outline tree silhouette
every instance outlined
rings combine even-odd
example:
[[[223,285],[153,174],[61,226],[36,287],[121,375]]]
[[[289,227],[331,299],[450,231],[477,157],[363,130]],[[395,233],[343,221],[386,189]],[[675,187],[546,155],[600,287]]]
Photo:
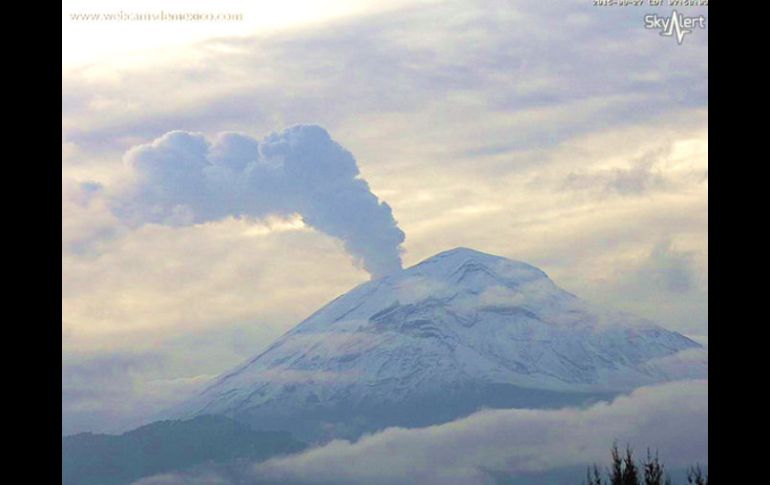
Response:
[[[690,468],[687,473],[687,479],[689,484],[700,485],[708,485],[708,477],[704,476],[699,464],[696,464],[695,467]]]
[[[622,485],[640,485],[639,478],[639,471],[633,459],[633,454],[629,445],[627,445],[625,457],[623,458]]]
[[[667,477],[664,478],[664,466],[660,463],[657,449],[653,458],[649,448],[647,450],[647,459],[643,462],[642,467],[644,475],[644,485],[670,485],[670,479]]]
[[[659,458],[657,450],[654,457],[648,447],[646,460],[642,461],[639,467],[634,460],[633,452],[629,445],[626,446],[625,454],[622,456],[615,441],[611,449],[611,463],[607,473],[608,481],[603,480],[596,464],[587,468],[585,485],[672,485],[671,480]],[[699,464],[687,469],[687,483],[691,485],[708,485],[708,476],[704,474]]]
[[[620,453],[617,446],[617,442],[613,442],[611,450],[611,463],[609,481],[609,485],[624,485],[623,478],[623,460],[620,455]]]
[[[586,478],[585,485],[605,485],[602,479],[598,468],[596,464],[594,464],[593,467],[588,467],[586,474]]]
[[[614,442],[611,451],[611,464],[609,478],[609,485],[641,485],[639,481],[639,471],[633,459],[633,452],[627,444],[625,455],[621,456],[617,446],[617,442]]]

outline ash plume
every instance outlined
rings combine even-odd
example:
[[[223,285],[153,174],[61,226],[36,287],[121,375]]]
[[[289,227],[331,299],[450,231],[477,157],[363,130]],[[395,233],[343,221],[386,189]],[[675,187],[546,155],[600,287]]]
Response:
[[[181,131],[171,131],[148,144],[135,147],[127,152],[124,160],[131,168],[135,180],[110,200],[113,212],[131,225],[154,223],[173,225],[188,225],[218,220],[227,217],[261,217],[273,214],[284,215],[299,214],[306,224],[324,233],[342,240],[347,251],[374,279],[401,268],[400,246],[405,237],[394,218],[390,206],[372,193],[367,182],[361,176],[353,154],[334,141],[323,128],[313,125],[297,125],[259,140],[238,133],[222,133],[210,141],[200,134]]]

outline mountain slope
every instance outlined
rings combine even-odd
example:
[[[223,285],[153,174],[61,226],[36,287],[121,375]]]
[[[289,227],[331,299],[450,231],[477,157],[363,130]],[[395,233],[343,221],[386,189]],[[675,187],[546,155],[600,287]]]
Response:
[[[223,463],[238,459],[260,461],[276,455],[294,453],[304,449],[305,445],[291,437],[288,433],[272,432],[257,432],[244,425],[222,416],[202,416],[194,419],[181,421],[163,421],[150,424],[120,435],[112,435],[83,433],[62,438],[62,485],[113,485],[126,484],[143,477],[163,472],[178,470],[200,464]]]
[[[681,351],[701,347],[692,340],[631,315],[595,308],[556,286],[544,272],[530,265],[464,248],[457,248],[437,255],[403,271],[361,285],[317,311],[252,360],[217,379],[212,385],[176,411],[181,416],[220,414],[242,420],[262,429],[287,429],[306,438],[353,436],[389,425],[419,426],[447,421],[472,412],[481,407],[549,407],[586,403],[671,377],[660,362]],[[695,377],[706,373],[706,363],[687,370]]]

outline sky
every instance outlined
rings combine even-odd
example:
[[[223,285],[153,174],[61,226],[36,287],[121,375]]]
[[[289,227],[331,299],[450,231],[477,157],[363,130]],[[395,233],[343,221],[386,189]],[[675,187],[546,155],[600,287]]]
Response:
[[[324,303],[400,263],[407,267],[445,249],[464,246],[527,262],[541,268],[561,287],[585,299],[638,314],[708,344],[708,30],[696,30],[681,43],[642,26],[650,7],[594,7],[589,0],[531,2],[510,0],[356,2],[325,0],[194,2],[67,2],[63,3],[62,98],[62,379],[63,433],[125,430],[257,353]],[[73,14],[160,11],[244,14],[238,22],[131,22],[74,20]],[[329,160],[345,159],[347,170],[336,178],[307,180],[296,175],[314,135],[327,147]],[[239,157],[242,144],[266,147],[264,162],[275,183],[248,194],[239,185],[251,174]],[[189,153],[198,177],[174,184],[174,175],[153,170],[153,160]],[[324,134],[293,135],[289,128],[297,124],[322,126]],[[686,15],[708,14],[706,9],[685,8]],[[176,209],[191,203],[197,209],[192,215]]]

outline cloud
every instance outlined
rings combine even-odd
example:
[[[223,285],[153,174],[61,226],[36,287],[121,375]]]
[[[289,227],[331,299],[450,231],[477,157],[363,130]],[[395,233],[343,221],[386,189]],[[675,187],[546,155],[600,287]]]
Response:
[[[167,357],[159,352],[139,351],[135,352],[113,352],[109,354],[79,356],[68,354],[62,357],[62,433],[66,435],[85,429],[107,432],[118,432],[143,423],[143,419],[149,414],[169,405],[184,396],[190,395],[212,376],[169,379],[162,378],[150,379],[147,376],[157,376],[160,370],[167,365]]]
[[[297,217],[249,221],[231,218],[194,226],[176,227],[150,224],[101,242],[98,252],[85,254],[64,252],[62,263],[62,317],[63,387],[70,389],[77,378],[77,392],[88,399],[89,413],[78,407],[66,405],[62,416],[65,432],[126,430],[124,426],[142,412],[153,411],[185,397],[180,386],[199,377],[222,373],[259,353],[275,339],[331,299],[366,279],[366,273],[353,267],[340,241],[304,226]],[[81,362],[99,370],[109,358],[132,356],[133,362],[113,378],[104,379],[82,369]],[[162,393],[164,383],[180,392]]]
[[[694,379],[703,377],[703,370],[708,368],[708,348],[694,348],[681,351],[674,354],[649,360],[645,363],[645,367],[657,373],[661,373],[671,380],[677,380]],[[699,342],[707,346],[707,340],[704,342]]]
[[[149,144],[133,147],[124,158],[133,171],[133,183],[113,195],[111,201],[114,213],[134,226],[149,223],[183,226],[219,220],[230,216],[255,218],[275,214],[287,216],[300,214],[304,223],[343,241],[346,249],[375,278],[401,268],[400,246],[405,234],[399,229],[388,204],[380,201],[370,190],[366,181],[359,177],[359,170],[353,155],[331,139],[323,128],[311,125],[297,125],[258,141],[247,136],[233,133],[222,133],[209,143],[202,135],[178,131],[169,132]]]
[[[666,155],[664,150],[658,149],[632,161],[629,168],[620,168],[602,169],[591,172],[571,172],[564,181],[563,188],[574,190],[597,189],[602,193],[607,194],[614,193],[623,196],[639,195],[655,189],[664,189],[669,186],[669,182],[661,172],[654,167],[660,158]]]
[[[418,483],[428,485],[486,485],[501,482],[510,484],[525,483],[576,483],[589,463],[606,464],[609,446],[616,440],[622,445],[628,443],[641,455],[646,447],[657,450],[669,470],[708,461],[708,382],[703,380],[688,380],[641,388],[610,403],[599,403],[584,409],[536,410],[524,409],[486,410],[446,424],[416,429],[391,428],[354,442],[336,440],[299,454],[275,458],[253,466],[250,470],[204,470],[202,474],[228,483],[226,476],[237,476],[233,483],[283,483],[295,485],[324,484],[350,484],[393,485],[405,483]],[[196,483],[199,475],[190,473],[145,479],[135,485]],[[568,473],[555,481],[546,479],[565,469]]]
[[[109,210],[102,195],[103,187],[97,183],[89,182],[79,183],[71,179],[62,179],[62,251],[84,254],[95,242],[116,235],[116,219]]]
[[[265,35],[219,38],[173,54],[173,59],[157,59],[144,69],[104,68],[105,74],[94,76],[94,68],[69,69],[64,76],[66,136],[93,149],[122,146],[139,136],[145,138],[180,127],[190,130],[220,130],[248,126],[259,131],[311,119],[338,133],[355,133],[371,140],[396,135],[401,144],[412,144],[418,136],[423,145],[455,159],[475,158],[480,154],[510,154],[526,148],[552,146],[580,133],[657,118],[663,113],[707,105],[707,37],[693,33],[683,45],[671,50],[669,40],[643,28],[641,15],[633,9],[596,9],[582,1],[525,3],[510,0],[440,1],[376,15],[354,16],[315,28]],[[618,48],[617,38],[635,44],[634,50]],[[706,8],[692,10],[707,15]]]
[[[637,271],[635,278],[639,280],[639,284],[652,284],[656,289],[676,294],[690,292],[696,285],[696,272],[693,252],[678,251],[673,248],[671,241],[662,241],[654,247],[647,260]]]
[[[605,304],[611,304],[631,313],[641,314],[684,333],[699,336],[708,335],[708,271],[699,260],[705,256],[699,251],[680,249],[671,239],[664,239],[656,242],[639,254],[615,265],[614,271],[603,279],[595,282],[586,292],[587,298]]]
[[[632,156],[630,162],[618,164],[613,159],[612,163],[618,165],[609,167],[604,166],[587,168],[571,171],[558,186],[558,190],[583,191],[593,193],[601,198],[613,195],[628,197],[654,194],[656,192],[685,192],[708,181],[708,172],[704,146],[694,146],[693,140],[678,140],[664,139],[659,145],[648,148],[639,155]]]
[[[683,381],[639,389],[610,403],[600,403],[585,409],[565,409],[553,411],[529,410],[488,410],[448,424],[419,429],[389,429],[355,442],[335,441],[299,455],[274,459],[255,467],[256,479],[292,483],[344,483],[395,484],[402,483],[482,485],[494,482],[487,470],[515,477],[565,467],[605,462],[609,444],[614,440],[641,448],[648,446],[658,450],[669,466],[681,466],[698,461],[707,462],[707,426],[708,410],[706,381]]]
[[[233,485],[232,481],[215,472],[207,472],[198,474],[167,474],[150,477],[133,482],[132,485]]]

